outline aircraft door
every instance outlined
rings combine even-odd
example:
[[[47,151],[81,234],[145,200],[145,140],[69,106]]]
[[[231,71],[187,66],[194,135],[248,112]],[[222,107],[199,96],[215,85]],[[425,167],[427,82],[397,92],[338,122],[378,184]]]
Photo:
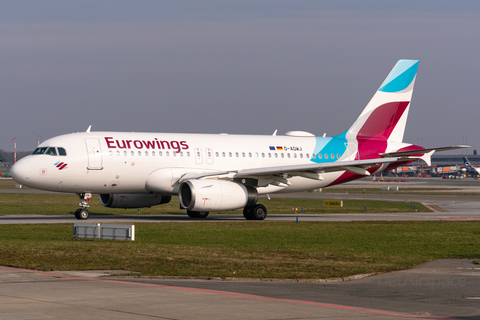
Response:
[[[207,164],[213,164],[214,162],[213,150],[209,148],[208,148],[204,151],[206,151],[206,160]]]
[[[99,170],[103,169],[102,164],[102,156],[100,144],[98,139],[94,138],[86,138],[85,141],[87,150],[88,158],[88,164],[87,169],[92,170]]]
[[[195,158],[196,164],[202,164],[203,162],[203,158],[201,149],[197,148],[196,147],[194,151],[195,153]]]

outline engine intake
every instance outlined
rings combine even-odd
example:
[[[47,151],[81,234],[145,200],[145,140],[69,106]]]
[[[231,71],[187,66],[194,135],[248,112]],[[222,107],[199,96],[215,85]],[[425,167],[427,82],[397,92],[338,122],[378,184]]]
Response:
[[[99,196],[100,202],[103,206],[111,208],[138,208],[149,207],[157,205],[169,203],[172,197],[168,195],[154,194],[100,194]]]
[[[182,183],[179,188],[179,197],[181,206],[191,211],[216,211],[233,210],[245,207],[249,207],[255,205],[258,199],[258,194],[256,189],[242,184],[228,181],[218,180],[207,180],[189,180]]]

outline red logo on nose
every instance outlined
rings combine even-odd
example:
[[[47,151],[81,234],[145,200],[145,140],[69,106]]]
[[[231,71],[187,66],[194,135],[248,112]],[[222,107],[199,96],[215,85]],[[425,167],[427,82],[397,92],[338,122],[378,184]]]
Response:
[[[64,169],[67,165],[67,163],[62,162],[58,162],[54,164],[59,170],[60,170]]]

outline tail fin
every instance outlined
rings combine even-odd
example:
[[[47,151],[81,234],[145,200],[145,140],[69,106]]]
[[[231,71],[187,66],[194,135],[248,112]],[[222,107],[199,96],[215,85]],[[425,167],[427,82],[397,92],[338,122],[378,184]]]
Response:
[[[375,94],[357,119],[345,134],[349,144],[353,143],[358,144],[358,154],[357,158],[364,159],[378,157],[378,154],[386,151],[389,144],[402,142],[409,110],[413,89],[418,67],[418,60],[399,60]]]
[[[469,170],[474,170],[476,171],[469,161],[466,157],[462,157],[464,162],[465,168]]]

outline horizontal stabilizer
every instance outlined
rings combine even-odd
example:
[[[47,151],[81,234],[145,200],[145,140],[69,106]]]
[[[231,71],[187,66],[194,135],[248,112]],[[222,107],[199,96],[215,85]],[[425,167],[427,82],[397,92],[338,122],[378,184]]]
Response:
[[[429,152],[444,151],[452,150],[464,148],[469,148],[472,146],[461,145],[456,146],[442,147],[437,148],[421,149],[417,150],[413,150],[396,152],[381,153],[380,156],[383,157],[399,157],[415,155],[429,153]]]

